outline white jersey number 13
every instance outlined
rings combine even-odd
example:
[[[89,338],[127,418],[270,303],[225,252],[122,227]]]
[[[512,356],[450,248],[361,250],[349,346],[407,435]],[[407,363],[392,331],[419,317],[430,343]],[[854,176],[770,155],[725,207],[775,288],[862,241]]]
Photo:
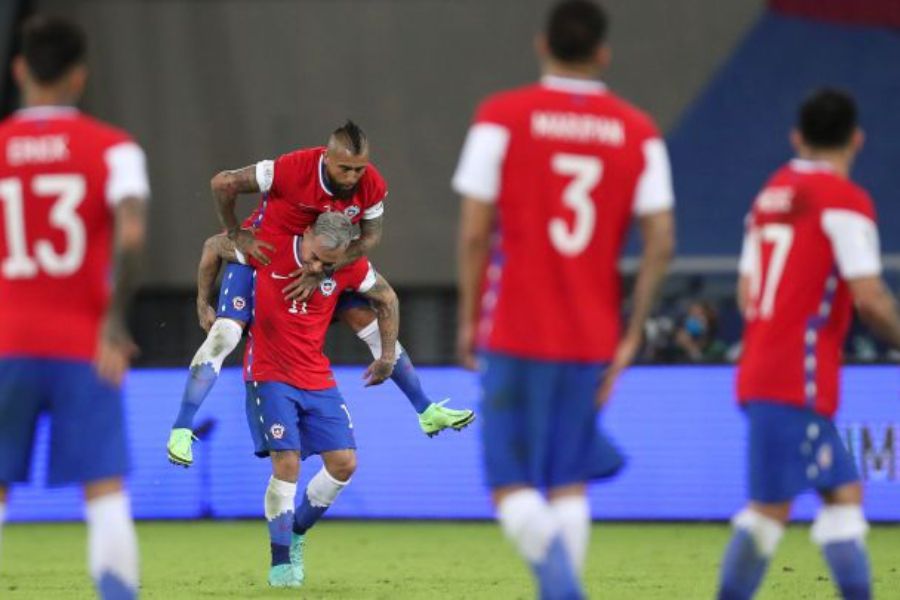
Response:
[[[552,155],[551,167],[554,173],[571,178],[562,195],[563,204],[574,212],[574,220],[571,230],[565,219],[557,217],[550,220],[548,230],[551,242],[558,252],[565,256],[575,256],[583,252],[590,242],[594,232],[596,221],[596,209],[591,194],[601,178],[603,170],[602,163],[597,157],[562,153]]]

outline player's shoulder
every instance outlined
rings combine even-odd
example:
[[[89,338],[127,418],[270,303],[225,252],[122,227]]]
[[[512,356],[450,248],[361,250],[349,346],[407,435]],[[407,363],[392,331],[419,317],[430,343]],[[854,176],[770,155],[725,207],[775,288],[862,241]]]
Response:
[[[130,143],[134,142],[132,135],[124,129],[81,112],[77,117],[72,120],[72,125],[77,134],[89,136],[99,145],[104,146],[114,146],[123,143]]]
[[[536,84],[529,84],[513,88],[502,90],[489,95],[481,101],[476,110],[475,121],[481,121],[503,123],[513,119],[517,114],[526,112],[530,110],[535,99],[541,92],[541,87]]]
[[[317,164],[325,149],[324,147],[316,146],[317,147],[302,148],[287,152],[281,155],[277,159],[279,163],[286,163],[298,166],[307,165],[317,165]]]
[[[643,137],[659,137],[659,132],[657,124],[651,115],[631,102],[611,91],[607,90],[601,97],[601,101],[605,104],[604,108],[604,112],[618,118],[624,122],[627,128],[637,133]]]
[[[361,186],[366,199],[373,202],[377,202],[383,199],[387,193],[387,183],[380,171],[373,163],[369,163],[361,180]]]
[[[828,170],[821,169],[813,170],[805,170],[789,165],[783,171],[782,179],[789,179],[792,175],[800,197],[812,207],[821,211],[832,209],[858,212],[870,218],[875,218],[875,208],[871,197],[863,187],[848,178]]]

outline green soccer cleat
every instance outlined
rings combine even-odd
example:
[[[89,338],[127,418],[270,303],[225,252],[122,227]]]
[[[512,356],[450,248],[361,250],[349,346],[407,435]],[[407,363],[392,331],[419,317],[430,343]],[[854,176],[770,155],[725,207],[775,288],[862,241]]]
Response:
[[[267,581],[270,586],[277,588],[299,588],[302,584],[302,574],[298,574],[293,564],[279,564],[271,567],[269,573]]]
[[[197,438],[190,429],[184,428],[177,428],[171,430],[167,448],[169,461],[177,466],[190,467],[193,463],[192,448],[192,444]]]
[[[420,426],[423,432],[431,438],[444,430],[450,428],[459,431],[471,424],[475,419],[475,415],[474,411],[468,409],[464,410],[457,410],[444,407],[449,400],[449,398],[437,403],[431,403],[427,409],[418,416]]]
[[[290,556],[290,562],[292,569],[300,584],[302,584],[305,578],[304,563],[304,559],[303,555],[305,544],[305,535],[300,535],[292,532],[289,554]]]

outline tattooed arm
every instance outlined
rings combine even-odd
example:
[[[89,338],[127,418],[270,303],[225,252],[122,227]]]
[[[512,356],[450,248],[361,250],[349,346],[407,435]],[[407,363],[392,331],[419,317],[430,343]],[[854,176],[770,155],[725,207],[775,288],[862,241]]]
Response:
[[[260,189],[256,174],[256,164],[238,169],[220,172],[213,177],[210,183],[219,219],[226,231],[227,237],[235,243],[235,247],[247,256],[252,256],[263,264],[269,264],[269,257],[261,250],[268,245],[257,241],[253,232],[240,227],[235,212],[236,201],[238,196],[245,193],[258,193]]]
[[[143,198],[129,197],[120,201],[115,208],[114,257],[114,282],[110,302],[103,321],[95,364],[98,372],[102,378],[115,385],[120,383],[131,359],[137,350],[127,329],[127,310],[137,288],[146,236],[146,204]]]
[[[216,278],[223,260],[229,262],[242,262],[238,258],[234,242],[228,238],[226,234],[217,234],[207,239],[204,244],[197,272],[197,308],[199,325],[208,332],[216,317],[216,312],[209,302],[211,297]]]
[[[361,294],[370,300],[376,313],[381,339],[382,355],[369,366],[366,372],[367,386],[380,384],[391,375],[396,359],[396,348],[399,329],[399,301],[396,294],[390,285],[380,274],[376,274],[375,284],[366,292]]]

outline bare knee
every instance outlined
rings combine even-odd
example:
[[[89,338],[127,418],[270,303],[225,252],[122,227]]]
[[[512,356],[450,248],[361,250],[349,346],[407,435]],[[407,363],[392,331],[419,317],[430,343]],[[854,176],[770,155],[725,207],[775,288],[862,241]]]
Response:
[[[274,477],[279,480],[294,483],[298,480],[300,463],[299,457],[299,453],[295,451],[280,451],[271,453],[272,468]]]
[[[355,306],[341,311],[339,316],[340,320],[350,327],[354,332],[358,332],[376,320],[377,316],[371,308],[366,306]]]
[[[324,465],[329,475],[335,479],[342,482],[348,481],[355,472],[357,466],[356,453],[352,450],[341,450],[324,453],[322,457]]]
[[[844,485],[833,490],[827,491],[820,494],[825,503],[831,505],[862,505],[863,491],[860,483],[856,482],[850,484]]]

